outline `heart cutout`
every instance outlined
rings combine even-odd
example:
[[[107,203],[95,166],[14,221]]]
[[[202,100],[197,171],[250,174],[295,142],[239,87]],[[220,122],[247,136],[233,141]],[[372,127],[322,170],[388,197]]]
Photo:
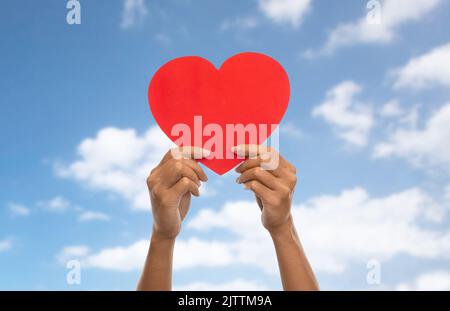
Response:
[[[170,61],[162,66],[154,75],[150,83],[148,91],[148,98],[151,111],[156,121],[165,134],[180,147],[189,145],[200,147],[214,151],[210,158],[198,160],[219,175],[224,174],[244,160],[231,153],[231,147],[240,143],[252,143],[262,144],[272,133],[280,122],[288,106],[290,94],[290,86],[288,77],[284,69],[277,61],[270,57],[259,53],[247,52],[238,54],[226,60],[218,70],[209,60],[194,56],[182,57]],[[245,126],[249,131],[242,136],[237,130],[239,124]],[[179,132],[183,128],[191,132]],[[251,129],[256,128],[256,137]],[[234,126],[235,132],[231,131],[231,126]],[[219,135],[222,130],[222,141]]]

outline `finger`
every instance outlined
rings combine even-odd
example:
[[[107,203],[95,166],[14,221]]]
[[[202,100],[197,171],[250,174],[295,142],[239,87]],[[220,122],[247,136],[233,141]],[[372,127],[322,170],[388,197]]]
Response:
[[[278,177],[281,175],[278,167],[275,169],[270,170],[265,168],[265,164],[268,163],[269,160],[258,157],[259,158],[253,159],[249,159],[240,164],[235,170],[236,172],[241,173],[245,172],[245,171],[253,168],[260,167]]]
[[[181,178],[185,177],[191,180],[198,185],[200,185],[200,180],[196,172],[189,166],[184,164],[183,160],[179,160],[171,159],[162,166],[160,170],[160,175],[161,173],[160,179],[164,185],[165,185],[169,188],[178,182]]]
[[[263,170],[259,167],[254,167],[254,168],[244,171],[240,177],[237,180],[238,183],[244,183],[254,180],[258,181],[264,185],[272,190],[276,190],[278,188],[278,184],[279,184],[276,177],[267,171]]]
[[[186,177],[183,177],[173,186],[170,189],[170,191],[174,191],[177,195],[182,195],[188,192],[197,197],[200,195],[198,187],[193,181]]]
[[[273,172],[278,177],[282,176],[284,170],[288,170],[296,174],[296,168],[290,163],[286,160],[274,149],[270,147],[253,145],[239,145],[232,148],[237,155],[243,156],[248,155],[253,157],[246,161],[236,168],[236,172],[242,172],[247,169],[260,165],[263,169]]]
[[[241,157],[245,157],[254,158],[258,156],[263,155],[269,152],[269,150],[267,147],[260,145],[255,145],[243,144],[245,145],[240,145],[232,147],[231,150],[233,152],[239,156]]]
[[[180,147],[171,149],[171,153],[173,158],[176,159],[200,159],[205,158],[209,156],[211,152],[208,150],[193,146],[187,146],[183,147]]]
[[[261,166],[268,170],[274,170],[278,168],[280,164],[284,160],[275,149],[262,145],[237,145],[239,146],[232,147],[232,151],[238,155],[238,157],[244,158],[255,159],[259,157],[267,161],[260,162]]]
[[[264,200],[264,199],[273,194],[273,191],[255,179],[244,184],[244,187],[254,192],[256,194],[255,195]]]
[[[205,158],[209,156],[211,152],[208,150],[197,147],[191,146],[186,146],[184,147],[176,147],[171,149],[166,153],[162,159],[160,164],[162,164],[171,159],[198,159]]]
[[[195,171],[195,172],[200,180],[203,181],[207,181],[208,179],[207,175],[206,174],[199,164],[195,160],[189,159],[184,159],[183,162],[185,164]]]

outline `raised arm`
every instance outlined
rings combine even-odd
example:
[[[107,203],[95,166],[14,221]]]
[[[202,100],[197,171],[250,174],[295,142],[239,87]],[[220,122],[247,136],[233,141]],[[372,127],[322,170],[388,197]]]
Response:
[[[199,188],[201,181],[206,181],[207,177],[203,170],[193,158],[200,158],[203,156],[208,156],[207,151],[196,148],[185,147],[170,150],[163,158],[158,166],[154,168],[147,179],[147,184],[149,189],[151,201],[153,218],[153,226],[149,249],[144,268],[139,282],[137,288],[139,290],[158,290],[167,291],[172,289],[172,273],[173,251],[176,239],[181,229],[182,222],[188,212],[192,195],[199,196]]]
[[[241,145],[233,149],[239,155],[249,158],[236,168],[237,172],[241,174],[237,180],[238,184],[243,184],[245,188],[254,192],[258,204],[262,212],[261,218],[264,226],[271,235],[276,251],[283,288],[288,291],[311,290],[320,290],[317,281],[302,246],[294,224],[291,212],[292,200],[297,180],[295,167],[278,154],[274,149],[255,146]]]

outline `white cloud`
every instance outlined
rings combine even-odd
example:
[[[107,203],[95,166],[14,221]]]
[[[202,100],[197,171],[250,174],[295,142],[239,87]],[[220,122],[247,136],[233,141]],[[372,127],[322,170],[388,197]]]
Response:
[[[423,258],[450,258],[450,232],[429,229],[420,225],[423,221],[428,222],[442,221],[443,216],[441,208],[421,190],[414,188],[380,198],[372,198],[362,187],[344,191],[338,195],[326,195],[313,198],[305,203],[294,207],[293,215],[302,240],[315,270],[330,273],[341,273],[354,262],[365,262],[370,258],[386,261],[398,255],[403,254]],[[244,263],[259,267],[268,273],[277,273],[277,268],[273,247],[266,233],[260,223],[260,213],[254,202],[229,202],[220,210],[205,209],[199,212],[188,224],[188,228],[203,231],[218,229],[232,233],[236,240],[230,243],[230,249],[234,252],[234,263]]]
[[[103,249],[96,253],[87,254],[82,259],[82,266],[86,268],[96,268],[108,270],[125,271],[138,270],[142,269],[146,256],[149,244],[147,240],[141,240],[125,247],[116,247]]]
[[[206,241],[195,238],[177,241],[174,254],[174,270],[200,267],[209,267],[226,266],[233,262],[233,255],[227,243],[218,241]],[[126,246],[120,246],[102,249],[95,253],[84,252],[88,248],[82,248],[82,253],[77,254],[84,268],[96,268],[108,270],[124,271],[141,270],[143,266],[148,250],[149,244],[148,240],[143,239]],[[59,258],[70,258],[74,257],[73,250],[78,251],[79,247],[68,247],[63,250]]]
[[[368,22],[366,15],[353,22],[339,24],[329,35],[327,40],[323,47],[317,51],[311,50],[306,51],[304,56],[309,57],[331,54],[341,47],[352,46],[358,44],[386,44],[391,42],[396,38],[398,28],[406,23],[411,22],[419,21],[437,7],[443,1],[439,0],[421,0],[417,1],[405,0],[386,0],[381,3],[381,22],[377,24]]]
[[[225,266],[230,264],[234,261],[233,254],[230,249],[228,243],[214,240],[209,241],[201,240],[197,238],[188,238],[190,239],[177,241],[174,254],[174,269],[183,269],[197,267],[210,267]]]
[[[390,134],[386,141],[379,143],[375,146],[374,153],[374,158],[402,157],[406,159],[415,166],[426,168],[432,167],[449,167],[450,161],[450,150],[448,143],[450,140],[450,102],[433,113],[423,128],[397,128]]]
[[[11,240],[7,239],[2,239],[4,240],[0,240],[0,252],[2,252],[10,249],[12,245],[12,244]]]
[[[174,286],[174,290],[179,291],[265,291],[270,289],[267,286],[258,282],[242,279],[237,279],[232,281],[221,283],[200,282],[196,282],[182,285],[178,286]]]
[[[8,208],[10,212],[11,216],[16,217],[25,217],[30,215],[30,209],[24,205],[19,203],[18,203],[13,202],[8,204]]]
[[[448,204],[450,204],[450,185],[449,183],[446,187],[444,196],[446,201],[447,201]]]
[[[122,14],[121,29],[128,29],[142,22],[144,18],[147,14],[147,8],[144,0],[124,0],[124,5]]]
[[[321,195],[294,207],[292,212],[306,250],[315,270],[326,273],[341,273],[354,263],[365,265],[368,259],[374,259],[384,262],[400,255],[407,255],[424,259],[450,259],[450,231],[435,229],[428,225],[442,222],[446,216],[445,210],[420,189],[413,188],[383,197],[371,197],[363,188],[354,188],[335,195]],[[278,271],[274,249],[269,237],[260,222],[260,212],[254,201],[227,202],[221,209],[203,209],[185,225],[188,230],[197,231],[203,234],[212,230],[223,230],[229,238],[225,241],[219,240],[204,240],[195,237],[177,241],[175,248],[174,266],[175,270],[203,267],[222,267],[234,265],[246,265],[259,268],[267,274],[276,275]],[[148,241],[144,239],[124,247],[105,248],[95,253],[86,254],[81,261],[85,267],[123,271],[140,270],[147,254]]]
[[[381,116],[389,118],[393,118],[398,117],[404,114],[404,111],[397,100],[391,100],[383,105],[381,110],[380,113]]]
[[[393,75],[395,76],[396,80],[394,84],[394,88],[404,88],[406,87],[414,89],[420,89],[436,85],[446,86],[450,86],[450,43],[436,48],[423,55],[413,58],[404,66],[393,71]]]
[[[145,181],[150,170],[158,164],[162,156],[174,145],[158,127],[154,126],[140,136],[134,129],[105,128],[100,130],[94,138],[86,138],[79,144],[77,149],[78,159],[69,165],[57,165],[55,169],[58,176],[73,179],[94,189],[106,191],[118,195],[130,203],[132,207],[140,209],[150,209],[148,193]]]
[[[325,101],[313,109],[313,116],[322,118],[333,126],[338,137],[350,144],[358,146],[363,146],[367,144],[370,131],[374,123],[372,110],[369,104],[361,103],[355,100],[355,96],[361,91],[361,87],[353,81],[344,81],[328,91]]]
[[[283,23],[290,24],[293,28],[298,28],[302,22],[305,15],[309,10],[311,6],[311,0],[259,0],[259,8],[265,16],[271,20],[276,23]]]
[[[401,283],[396,286],[396,290],[405,291],[450,291],[450,272],[446,271],[434,271],[430,272],[424,273],[420,275],[413,281],[409,283]]]
[[[79,259],[88,254],[89,250],[88,246],[82,245],[76,245],[72,246],[68,246],[63,248],[57,256],[57,260],[62,264],[64,264],[69,260],[75,259]]]
[[[413,106],[408,109],[402,106],[399,101],[394,99],[389,101],[383,105],[378,113],[381,119],[377,120],[383,122],[387,120],[388,130],[392,130],[392,128],[396,128],[399,126],[403,126],[407,127],[412,128],[416,127],[418,122],[419,116],[418,106]],[[381,125],[385,127],[385,124]]]
[[[97,221],[108,221],[110,220],[110,216],[107,214],[101,212],[89,211],[83,211],[79,216],[78,220],[82,222]]]
[[[39,201],[36,205],[50,212],[60,213],[66,211],[70,208],[71,204],[68,200],[63,197],[59,196],[57,196],[53,198],[45,201]]]

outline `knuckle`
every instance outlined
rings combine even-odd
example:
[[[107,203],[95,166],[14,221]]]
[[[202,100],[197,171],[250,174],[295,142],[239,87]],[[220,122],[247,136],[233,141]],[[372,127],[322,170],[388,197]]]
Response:
[[[161,196],[161,192],[159,187],[155,186],[151,189],[151,195],[155,198],[159,200]]]
[[[289,164],[289,168],[290,166],[291,170],[295,176],[297,174],[297,170],[295,166],[290,163]]]
[[[189,178],[185,177],[184,176],[181,180],[182,185],[185,187],[187,187],[190,183],[190,182]]]
[[[280,188],[280,193],[283,197],[291,195],[290,194],[291,190],[287,187],[284,187]]]
[[[294,187],[297,183],[298,179],[296,175],[293,175],[291,179],[291,183],[293,184]]]
[[[177,172],[181,172],[183,167],[183,165],[181,161],[179,160],[177,162],[176,160],[174,164],[174,168]]]
[[[154,187],[156,183],[156,182],[155,178],[153,174],[151,174],[147,177],[146,182],[149,189],[155,188]]]
[[[253,171],[253,175],[257,178],[260,178],[263,173],[260,167],[256,167]]]

